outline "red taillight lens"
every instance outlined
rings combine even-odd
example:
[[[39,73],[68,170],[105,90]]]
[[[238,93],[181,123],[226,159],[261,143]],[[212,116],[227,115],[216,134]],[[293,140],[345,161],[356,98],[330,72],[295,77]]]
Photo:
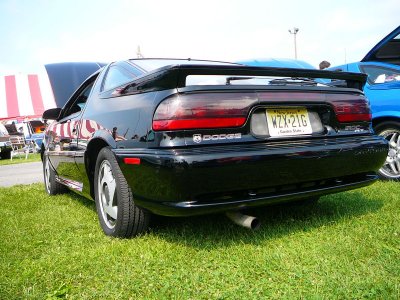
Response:
[[[257,102],[256,97],[251,97],[247,94],[201,93],[202,94],[182,95],[178,95],[167,99],[160,103],[154,115],[153,122],[153,130],[157,131],[168,130],[197,129],[206,128],[218,128],[239,127],[245,124],[251,106]]]
[[[335,100],[332,100],[331,103],[333,105],[336,116],[339,122],[343,123],[354,122],[370,122],[372,117],[370,107],[367,101],[364,97],[356,96],[352,97],[348,95],[345,100],[339,95],[337,95]]]

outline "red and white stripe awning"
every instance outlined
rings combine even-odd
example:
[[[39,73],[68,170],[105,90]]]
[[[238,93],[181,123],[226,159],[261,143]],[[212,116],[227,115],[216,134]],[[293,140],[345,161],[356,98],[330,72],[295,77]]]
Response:
[[[56,107],[53,93],[46,71],[42,74],[23,74],[0,76],[0,119],[11,119],[30,118],[41,117],[45,110]]]

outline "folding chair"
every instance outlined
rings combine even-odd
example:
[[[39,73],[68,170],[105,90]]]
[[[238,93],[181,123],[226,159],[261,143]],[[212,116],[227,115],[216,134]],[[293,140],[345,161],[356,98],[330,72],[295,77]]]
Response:
[[[11,156],[11,160],[12,160],[14,156],[23,155],[25,155],[25,159],[27,159],[29,154],[32,147],[31,143],[27,144],[23,136],[10,136],[10,139],[9,137],[12,147]]]

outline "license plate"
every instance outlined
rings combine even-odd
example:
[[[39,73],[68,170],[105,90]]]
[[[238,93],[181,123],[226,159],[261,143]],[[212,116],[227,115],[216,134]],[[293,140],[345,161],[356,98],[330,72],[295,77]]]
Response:
[[[310,134],[312,133],[312,129],[307,109],[299,107],[300,108],[281,108],[267,109],[266,112],[267,121],[270,137],[288,136]]]

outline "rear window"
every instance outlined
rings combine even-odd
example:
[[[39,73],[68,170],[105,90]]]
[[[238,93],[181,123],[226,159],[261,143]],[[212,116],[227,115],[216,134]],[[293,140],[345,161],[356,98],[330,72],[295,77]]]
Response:
[[[103,85],[102,90],[106,91],[122,85],[131,81],[135,79],[140,73],[131,66],[129,69],[129,65],[124,66],[115,64],[116,65],[111,65],[107,73],[103,82]]]
[[[186,77],[186,86],[203,85],[264,85],[285,86],[289,85],[312,86],[326,86],[322,81],[318,79],[300,78],[293,77],[291,78],[279,76],[253,76],[221,75],[190,75]]]
[[[0,137],[3,137],[8,135],[7,129],[6,129],[4,125],[0,124]]]

